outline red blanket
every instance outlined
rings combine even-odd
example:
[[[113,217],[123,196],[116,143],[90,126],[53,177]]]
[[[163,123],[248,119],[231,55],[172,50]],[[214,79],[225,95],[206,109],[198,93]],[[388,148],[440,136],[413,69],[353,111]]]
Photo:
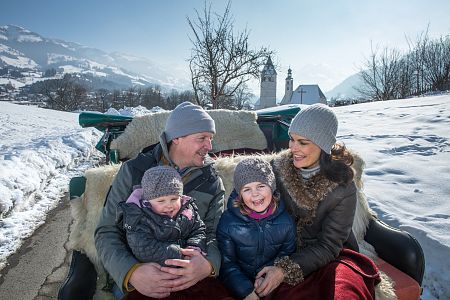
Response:
[[[357,252],[345,248],[340,254],[338,258],[310,275],[301,283],[295,286],[291,286],[284,283],[268,298],[273,299],[339,299],[346,300],[350,299],[361,300],[375,299],[375,287],[381,280],[378,270],[374,262],[365,256]]]
[[[291,286],[287,284],[283,283],[270,295],[264,299],[278,299],[282,300],[289,299],[313,299],[321,300],[325,299],[358,300],[370,300],[375,299],[375,286],[380,282],[380,278],[378,270],[374,262],[365,256],[357,252],[345,248],[340,254],[337,259],[308,276],[303,282],[295,286]],[[206,278],[190,288],[180,292],[172,293],[170,297],[164,299],[177,300],[231,300],[233,299],[220,282],[216,279],[210,278]],[[136,291],[130,293],[122,299],[131,300],[146,300],[153,299],[141,295]]]

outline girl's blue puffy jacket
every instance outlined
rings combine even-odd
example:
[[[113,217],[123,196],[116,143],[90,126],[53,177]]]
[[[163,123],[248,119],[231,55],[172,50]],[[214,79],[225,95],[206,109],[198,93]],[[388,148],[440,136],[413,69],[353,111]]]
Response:
[[[279,201],[278,207],[272,215],[262,220],[255,220],[241,214],[240,209],[232,205],[237,194],[233,192],[228,201],[227,209],[222,215],[217,228],[217,237],[222,257],[222,262],[219,277],[230,292],[238,299],[243,299],[252,292],[254,288],[253,284],[257,273],[265,266],[272,266],[277,257],[287,256],[293,253],[296,249],[296,228],[292,219],[285,210],[283,201]]]

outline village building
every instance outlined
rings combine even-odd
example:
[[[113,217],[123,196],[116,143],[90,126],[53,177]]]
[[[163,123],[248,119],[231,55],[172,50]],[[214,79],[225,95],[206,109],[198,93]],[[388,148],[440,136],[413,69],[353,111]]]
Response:
[[[276,91],[277,73],[272,62],[271,58],[269,57],[266,63],[261,72],[260,89],[260,98],[256,108],[261,109],[276,106]]]
[[[320,103],[327,104],[327,100],[323,92],[317,84],[311,84],[307,85],[301,84],[294,91],[293,86],[293,82],[292,71],[289,67],[288,72],[285,82],[285,94],[279,105],[292,104],[309,104]],[[261,109],[276,106],[276,86],[277,74],[273,65],[271,58],[269,57],[261,73],[260,89],[260,98],[255,107],[257,109]]]
[[[300,85],[293,91],[293,84],[292,71],[289,67],[288,71],[288,75],[286,79],[285,88],[285,95],[279,105],[292,104],[308,104],[308,105],[316,103],[320,103],[327,104],[327,100],[326,97],[317,84]]]

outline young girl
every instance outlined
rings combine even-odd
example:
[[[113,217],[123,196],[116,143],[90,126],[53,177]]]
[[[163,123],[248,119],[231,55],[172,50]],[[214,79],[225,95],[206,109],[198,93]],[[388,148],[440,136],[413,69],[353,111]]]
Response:
[[[274,289],[283,281],[284,277],[280,270],[273,267],[274,260],[279,257],[288,256],[296,250],[296,239],[295,226],[291,218],[284,209],[284,204],[274,195],[276,188],[275,177],[270,164],[260,158],[252,157],[243,160],[237,164],[234,175],[234,187],[238,195],[233,201],[231,197],[228,203],[228,208],[223,214],[219,222],[217,233],[217,237],[222,256],[222,264],[219,276],[228,290],[238,299],[260,299],[255,291],[255,287],[265,291]]]
[[[206,241],[205,226],[198,213],[193,198],[182,195],[183,185],[180,175],[174,168],[166,166],[158,166],[145,171],[141,183],[141,188],[135,189],[126,202],[120,203],[117,213],[117,223],[126,233],[127,242],[134,256],[141,262],[154,262],[164,266],[165,259],[182,258],[181,248],[193,248],[205,254],[206,248]]]

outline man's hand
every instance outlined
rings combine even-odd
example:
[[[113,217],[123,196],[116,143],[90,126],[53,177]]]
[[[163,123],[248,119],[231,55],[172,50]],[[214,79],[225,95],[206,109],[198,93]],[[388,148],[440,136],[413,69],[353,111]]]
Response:
[[[207,277],[211,274],[212,268],[210,264],[207,259],[202,256],[199,252],[193,249],[181,249],[182,255],[188,258],[186,259],[169,259],[164,262],[168,266],[174,266],[179,268],[167,267],[161,267],[161,271],[169,273],[173,275],[177,275],[177,279],[171,281],[171,285],[172,289],[169,291],[173,292],[183,290],[188,288]]]
[[[274,290],[283,282],[284,276],[283,270],[281,268],[273,266],[267,266],[262,269],[257,275],[255,279],[255,292],[259,295],[257,296],[263,297],[268,295]],[[260,278],[264,278],[265,279],[261,282]]]
[[[141,265],[134,270],[130,277],[129,282],[138,292],[146,296],[154,298],[164,298],[169,296],[170,294],[172,284],[171,283],[172,281],[180,276],[178,276],[161,271],[161,265],[154,263],[147,263]]]

